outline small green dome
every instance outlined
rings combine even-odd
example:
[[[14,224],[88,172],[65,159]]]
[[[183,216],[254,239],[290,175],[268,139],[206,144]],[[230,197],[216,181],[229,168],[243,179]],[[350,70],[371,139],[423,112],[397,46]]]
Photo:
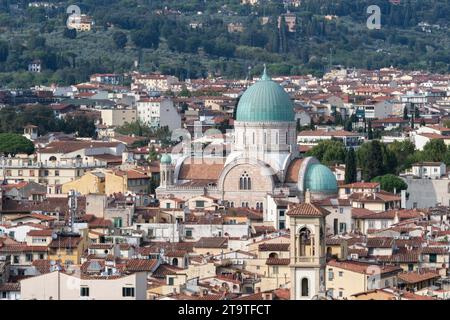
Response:
[[[338,190],[336,177],[333,173],[327,166],[320,164],[311,164],[307,169],[306,176],[305,174],[304,191],[308,190],[312,192],[331,193],[337,193]]]
[[[272,80],[267,74],[265,68],[261,79],[247,89],[241,97],[237,107],[236,121],[247,122],[291,122],[295,121],[295,116],[291,99],[282,86]]]
[[[160,163],[163,164],[170,164],[172,163],[172,159],[170,155],[168,154],[163,154],[160,159]]]

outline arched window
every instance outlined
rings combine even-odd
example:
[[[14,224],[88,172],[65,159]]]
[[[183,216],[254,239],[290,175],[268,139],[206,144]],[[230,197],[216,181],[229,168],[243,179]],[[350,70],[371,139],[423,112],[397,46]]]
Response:
[[[277,259],[278,258],[278,254],[274,252],[273,252],[269,254],[269,258],[272,258]]]
[[[256,209],[259,210],[259,202],[257,202],[256,205]]]
[[[240,178],[239,185],[239,189],[242,190],[251,190],[251,179],[248,174],[247,172],[244,172]]]
[[[306,256],[306,246],[310,244],[310,230],[307,228],[305,227],[301,229],[299,235],[299,256]]]
[[[163,171],[162,174],[162,182],[166,181],[165,180],[165,171]]]
[[[252,135],[253,144],[255,144],[256,143],[255,138],[255,132],[253,132]]]
[[[178,259],[177,258],[173,258],[172,263],[173,266],[178,266]]]
[[[301,281],[301,296],[304,297],[308,297],[309,295],[309,282],[307,278],[303,278]]]
[[[58,159],[54,156],[51,156],[49,159],[49,160],[54,162],[55,161]]]
[[[267,134],[268,133],[264,132],[264,145],[268,144],[267,143]]]
[[[286,144],[289,144],[289,142],[288,139],[289,141],[288,136],[288,132],[287,130],[285,134]]]

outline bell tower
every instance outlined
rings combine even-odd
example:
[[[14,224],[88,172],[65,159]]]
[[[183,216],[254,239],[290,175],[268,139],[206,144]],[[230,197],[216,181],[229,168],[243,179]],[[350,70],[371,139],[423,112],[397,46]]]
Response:
[[[174,185],[174,167],[172,164],[172,160],[171,156],[167,154],[163,154],[161,157],[160,162],[160,187],[162,188],[166,188]]]
[[[290,259],[291,281],[291,290],[290,292],[291,300],[310,300],[325,292],[325,271],[326,263],[325,226],[325,217],[329,212],[310,203],[310,196],[305,196],[305,203],[295,205],[288,210],[287,214],[289,218],[290,234]]]

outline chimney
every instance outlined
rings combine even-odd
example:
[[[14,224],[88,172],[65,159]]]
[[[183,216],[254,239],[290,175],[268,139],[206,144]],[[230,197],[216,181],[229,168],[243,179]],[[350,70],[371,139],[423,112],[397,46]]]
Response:
[[[311,193],[309,189],[307,189],[305,193],[305,203],[310,204],[311,202]]]

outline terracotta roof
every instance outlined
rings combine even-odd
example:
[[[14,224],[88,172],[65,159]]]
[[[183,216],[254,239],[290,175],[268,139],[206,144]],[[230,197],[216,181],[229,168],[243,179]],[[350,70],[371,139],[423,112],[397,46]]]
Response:
[[[115,147],[120,143],[114,142],[110,142],[88,141],[54,141],[44,148],[39,150],[39,153],[68,153],[87,148],[108,148]]]
[[[53,230],[51,229],[45,229],[41,230],[30,230],[27,234],[27,236],[35,237],[33,236],[40,237],[51,237],[53,233]]]
[[[0,252],[12,253],[27,252],[47,252],[48,248],[49,247],[43,246],[28,246],[28,245],[24,243],[21,243],[17,244],[12,244],[4,245],[0,248]]]
[[[20,291],[20,282],[16,282],[18,283],[6,283],[0,284],[0,291],[8,292],[11,291]]]
[[[165,256],[170,257],[185,257],[183,256],[187,255],[187,251],[183,250],[171,250],[173,251],[169,251],[165,253]]]
[[[58,235],[58,239],[53,239],[49,246],[49,248],[55,249],[62,248],[77,248],[80,243],[82,240],[81,236],[73,236],[75,237],[68,236],[64,236]]]
[[[421,250],[422,254],[436,254],[445,255],[449,255],[449,249],[446,247],[423,247]]]
[[[253,226],[253,227],[255,231],[255,236],[258,236],[264,234],[276,232],[276,229],[272,226]]]
[[[419,238],[401,239],[397,239],[386,237],[371,237],[373,238],[368,238],[367,241],[366,246],[369,248],[392,248],[394,245],[398,247],[405,247],[406,245],[418,248],[422,245],[424,241],[423,240]]]
[[[329,211],[310,203],[301,203],[303,204],[299,204],[295,205],[288,210],[287,215],[292,216],[305,216],[320,217],[325,216],[329,214]]]
[[[412,252],[410,252],[398,254],[396,254],[388,256],[378,256],[376,257],[379,262],[394,263],[418,263],[419,261],[419,253],[416,251]]]
[[[398,280],[405,283],[412,284],[418,283],[424,281],[440,278],[440,275],[436,273],[432,272],[426,272],[422,273],[418,272],[405,272],[407,273],[402,273],[398,275]]]
[[[126,270],[132,272],[152,272],[155,267],[156,267],[158,263],[158,259],[131,259],[126,261]]]
[[[91,249],[104,249],[104,250],[108,249],[112,249],[114,246],[114,244],[112,243],[91,243],[88,248]]]
[[[357,273],[368,274],[368,275],[389,273],[402,271],[402,269],[398,267],[394,266],[385,266],[374,264],[360,262],[354,261],[342,261],[332,260],[327,263],[327,267],[336,267],[347,270],[352,271]]]
[[[349,255],[353,254],[357,254],[359,258],[360,257],[367,257],[368,255],[368,250],[366,249],[348,249],[348,253]]]
[[[349,199],[356,201],[365,202],[383,202],[400,201],[402,197],[383,191],[378,192],[369,194],[361,193],[352,193],[349,197]]]
[[[304,159],[299,158],[292,161],[289,165],[287,169],[286,175],[285,179],[286,183],[297,183],[298,181],[298,177],[299,171],[301,167],[302,163]]]
[[[166,275],[174,275],[181,271],[185,270],[184,269],[174,266],[166,264],[162,264],[158,266],[158,267],[152,274],[153,277],[158,278],[165,278]]]
[[[374,182],[375,183],[367,182],[357,182],[355,183],[340,185],[339,188],[354,188],[352,189],[361,188],[372,189],[376,188],[380,186],[380,183]]]
[[[49,260],[45,260],[42,259],[38,260],[33,260],[32,264],[40,274],[44,274],[52,272],[51,271],[51,261]]]
[[[208,180],[217,181],[223,169],[225,161],[218,160],[219,163],[208,163],[207,161],[200,158],[188,158],[182,163],[178,177],[179,180]]]
[[[263,244],[258,245],[259,251],[289,251],[290,244],[288,243],[263,243]]]
[[[201,237],[194,245],[195,248],[224,248],[224,249],[228,247],[228,239],[224,237]]]
[[[365,208],[351,208],[352,218],[363,218],[367,216],[369,216],[375,213],[375,212]]]
[[[288,258],[268,258],[266,261],[266,265],[289,265],[290,261],[290,259]]]
[[[141,179],[149,179],[151,178],[147,175],[136,170],[120,171],[122,170],[115,170],[114,173],[119,176],[126,176],[128,180]]]
[[[290,291],[289,289],[279,288],[273,291],[275,301],[276,300],[290,300]]]

